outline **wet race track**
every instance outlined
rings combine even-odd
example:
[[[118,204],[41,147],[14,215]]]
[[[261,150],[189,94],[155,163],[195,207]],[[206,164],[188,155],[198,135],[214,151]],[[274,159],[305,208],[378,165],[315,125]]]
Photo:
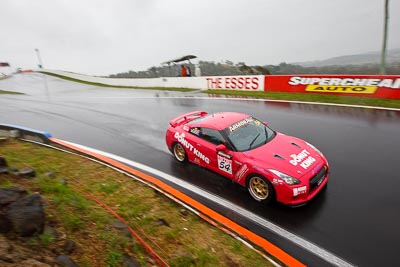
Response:
[[[397,254],[400,237],[400,212],[399,175],[396,167],[400,165],[400,112],[396,111],[318,105],[279,103],[253,100],[213,98],[201,93],[186,93],[104,88],[68,82],[60,79],[34,74],[18,74],[8,79],[0,81],[0,90],[22,92],[26,95],[0,95],[0,123],[14,124],[49,132],[57,138],[105,151],[146,165],[172,175],[225,199],[319,247],[347,263],[359,266],[398,266]],[[324,153],[330,164],[331,172],[328,187],[313,201],[304,207],[290,208],[278,204],[264,206],[252,200],[247,191],[219,176],[194,165],[183,166],[175,161],[165,145],[165,133],[169,120],[176,116],[194,110],[204,110],[209,112],[234,111],[246,113],[268,122],[270,127],[278,131],[301,138],[315,145]],[[218,210],[269,240],[309,266],[334,266],[334,260],[323,260],[312,252],[254,223],[247,222],[245,218],[226,210]]]

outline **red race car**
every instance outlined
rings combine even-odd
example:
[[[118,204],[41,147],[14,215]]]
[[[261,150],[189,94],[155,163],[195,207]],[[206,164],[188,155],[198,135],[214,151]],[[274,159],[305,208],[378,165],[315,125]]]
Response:
[[[249,193],[255,200],[265,203],[275,200],[284,204],[295,206],[303,204],[312,199],[328,182],[329,165],[323,154],[312,145],[300,139],[277,132],[269,128],[266,123],[246,114],[231,112],[224,112],[209,114],[204,111],[193,111],[172,119],[166,133],[166,144],[178,162],[188,161],[199,165],[226,177],[239,184],[248,188]]]

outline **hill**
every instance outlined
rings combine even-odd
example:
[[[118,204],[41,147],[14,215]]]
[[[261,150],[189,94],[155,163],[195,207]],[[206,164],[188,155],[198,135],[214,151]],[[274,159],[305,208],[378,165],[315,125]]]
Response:
[[[323,60],[311,61],[290,63],[294,65],[299,65],[303,67],[319,67],[337,65],[351,65],[374,64],[380,64],[381,56],[381,52],[376,51],[374,52],[370,52],[353,55],[348,55],[335,57]],[[398,49],[393,49],[388,51],[386,60],[387,64],[400,63],[400,48]]]

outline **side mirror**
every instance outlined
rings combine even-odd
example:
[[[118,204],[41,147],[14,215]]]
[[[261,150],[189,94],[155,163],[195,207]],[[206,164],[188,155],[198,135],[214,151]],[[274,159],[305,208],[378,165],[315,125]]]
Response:
[[[219,151],[226,151],[226,146],[223,144],[219,144],[221,145],[217,145],[216,150]]]

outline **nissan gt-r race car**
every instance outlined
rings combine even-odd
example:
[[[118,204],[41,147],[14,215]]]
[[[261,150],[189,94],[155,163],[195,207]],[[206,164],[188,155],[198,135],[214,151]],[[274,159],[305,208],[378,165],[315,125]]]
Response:
[[[199,165],[226,177],[247,188],[250,194],[255,200],[265,203],[275,200],[284,204],[294,206],[301,205],[307,202],[317,195],[327,183],[329,167],[326,159],[320,151],[312,145],[300,139],[277,132],[268,127],[266,123],[246,114],[231,112],[224,112],[209,114],[204,111],[193,111],[172,119],[166,133],[166,144],[178,162],[188,161]]]

